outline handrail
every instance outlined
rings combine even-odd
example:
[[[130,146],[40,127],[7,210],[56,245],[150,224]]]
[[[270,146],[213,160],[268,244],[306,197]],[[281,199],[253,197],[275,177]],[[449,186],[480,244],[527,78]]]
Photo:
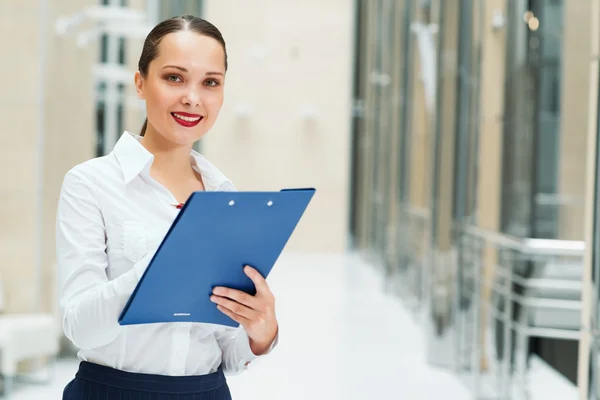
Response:
[[[431,212],[429,208],[416,207],[408,205],[403,209],[404,213],[405,213],[413,217],[415,217],[424,220],[429,220],[431,216]]]
[[[537,255],[554,255],[577,256],[583,256],[585,251],[585,241],[548,239],[541,239],[527,238],[522,240],[524,249],[536,254]]]
[[[520,250],[522,246],[521,242],[518,238],[495,231],[486,229],[472,225],[461,225],[458,230],[463,233],[466,233],[475,237],[480,238],[497,245],[510,249],[516,250]]]
[[[519,238],[499,232],[470,225],[463,225],[458,229],[462,232],[485,240],[493,244],[506,248],[514,250],[526,255],[535,256],[583,256],[585,251],[585,241],[547,239],[525,238]]]

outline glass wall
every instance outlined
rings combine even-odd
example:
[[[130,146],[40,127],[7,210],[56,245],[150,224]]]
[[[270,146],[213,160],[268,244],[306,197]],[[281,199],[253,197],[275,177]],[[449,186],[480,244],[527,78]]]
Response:
[[[357,2],[360,26],[356,42],[352,235],[354,248],[384,273],[388,287],[418,318],[425,328],[430,363],[449,368],[464,377],[476,395],[508,397],[512,389],[526,393],[532,359],[538,359],[575,385],[579,379],[577,368],[581,310],[581,290],[584,254],[586,175],[589,123],[596,113],[588,108],[590,80],[589,60],[594,28],[590,18],[595,0],[575,3],[562,0],[381,0]]]
[[[356,247],[374,257],[380,257],[391,273],[395,261],[393,241],[398,232],[399,205],[403,189],[397,179],[404,169],[406,145],[401,132],[406,129],[409,99],[406,93],[412,66],[404,61],[410,59],[410,17],[414,1],[377,0],[372,2],[358,1],[361,37],[357,39],[357,46],[354,111],[354,173],[356,185],[354,185],[354,211],[351,218],[352,236]]]
[[[116,80],[106,79],[97,79],[96,84],[96,156],[101,156],[110,152],[124,128],[125,84]],[[123,68],[126,64],[126,38],[113,34],[103,33],[100,38],[99,47],[99,63],[108,67],[115,64]],[[101,5],[107,6],[128,7],[128,0],[101,0]]]
[[[160,9],[159,13],[160,19],[164,19],[179,15],[188,14],[198,16],[202,16],[203,0],[170,0],[166,1],[161,1],[159,5]]]
[[[561,160],[560,144],[562,134],[585,138],[586,130],[573,131],[562,128],[561,114],[570,110],[562,108],[562,83],[574,78],[568,64],[563,70],[564,22],[565,12],[562,0],[533,0],[528,2],[513,1],[508,3],[508,49],[506,60],[506,78],[504,106],[503,147],[503,176],[501,230],[507,234],[522,238],[562,239],[559,217],[561,212],[566,213],[576,204],[583,202],[583,191],[579,190],[577,194],[561,190],[560,164]],[[571,380],[576,382],[577,345],[575,341],[555,338],[533,337],[530,341],[531,351],[539,355]],[[526,262],[517,273],[523,277],[531,278],[536,274],[543,274],[542,268]],[[522,307],[517,303],[514,311],[517,316],[523,312]],[[522,295],[527,288],[515,286],[515,291]],[[582,238],[584,226],[580,225],[578,238]],[[563,159],[563,163],[572,161]],[[584,164],[585,157],[579,163]]]
[[[586,193],[586,216],[593,221],[587,225],[586,241],[589,245],[586,254],[586,268],[584,274],[584,280],[582,300],[583,306],[583,316],[581,321],[584,331],[579,344],[579,385],[581,398],[600,399],[600,338],[598,334],[600,330],[600,321],[598,317],[600,313],[600,103],[600,42],[598,25],[600,24],[600,0],[591,0],[592,22],[593,26],[591,48],[591,63],[589,63],[590,77],[590,98],[594,100],[590,101],[590,109],[594,108],[598,111],[590,120],[589,135],[587,143],[589,147],[588,154],[593,161],[588,163],[588,175],[593,175],[593,179],[588,179],[593,189]]]
[[[600,256],[599,252],[600,248],[600,148],[600,140],[595,140],[595,157],[594,168],[595,176],[594,180],[595,190],[593,194],[593,212],[592,245],[590,264],[591,264],[591,276],[592,286],[591,301],[592,311],[589,316],[589,322],[583,321],[584,326],[589,326],[592,332],[596,332],[600,331],[600,322],[597,316],[600,315]],[[591,373],[589,379],[590,399],[600,399],[600,362],[600,342],[597,335],[594,335],[591,347],[591,356],[589,360]],[[600,137],[600,119],[598,122],[597,132]],[[600,107],[600,101],[598,103]]]
[[[502,230],[516,236],[554,238],[558,235],[558,208],[561,204],[561,199],[558,195],[558,151],[561,120],[561,81],[563,22],[563,1],[534,0],[527,2],[509,2],[509,31],[508,42],[511,49],[506,58],[506,78],[504,140],[503,203]]]

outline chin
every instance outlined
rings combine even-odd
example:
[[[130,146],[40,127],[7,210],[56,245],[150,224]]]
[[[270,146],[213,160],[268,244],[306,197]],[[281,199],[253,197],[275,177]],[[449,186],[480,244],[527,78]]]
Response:
[[[203,137],[206,133],[204,127],[196,127],[196,129],[185,128],[177,127],[175,130],[171,131],[171,134],[167,136],[167,139],[173,143],[179,145],[191,145]]]
[[[170,142],[178,146],[190,146],[192,145],[201,138],[201,136],[195,135],[174,135],[168,138]]]

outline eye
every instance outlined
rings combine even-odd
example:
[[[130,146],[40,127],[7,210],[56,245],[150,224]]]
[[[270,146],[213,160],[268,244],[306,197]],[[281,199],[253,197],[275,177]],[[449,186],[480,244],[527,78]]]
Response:
[[[206,86],[215,87],[220,85],[220,82],[217,80],[213,79],[209,79],[205,81],[205,84]]]
[[[166,75],[166,80],[170,82],[181,82],[182,80],[179,76],[175,75],[168,75],[167,77]]]

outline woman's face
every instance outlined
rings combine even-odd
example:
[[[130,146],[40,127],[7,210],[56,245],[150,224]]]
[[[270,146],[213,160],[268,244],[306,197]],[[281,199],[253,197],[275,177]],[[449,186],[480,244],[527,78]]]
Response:
[[[158,56],[150,63],[147,76],[143,77],[137,71],[135,79],[138,96],[146,101],[148,124],[147,133],[157,134],[175,145],[190,145],[202,137],[213,125],[222,106],[224,94],[225,64],[224,50],[219,42],[212,38],[188,31],[181,31],[165,35],[158,46]]]

